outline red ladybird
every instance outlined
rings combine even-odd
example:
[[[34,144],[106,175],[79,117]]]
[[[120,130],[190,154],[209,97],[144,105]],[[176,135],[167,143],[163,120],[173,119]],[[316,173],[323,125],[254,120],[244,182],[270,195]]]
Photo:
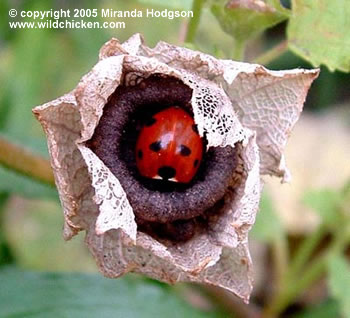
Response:
[[[161,111],[152,116],[145,124],[141,130],[136,143],[136,164],[140,174],[145,177],[156,179],[160,179],[182,183],[189,183],[195,175],[200,165],[203,154],[203,143],[202,139],[198,133],[194,120],[188,113],[179,107],[175,106]]]

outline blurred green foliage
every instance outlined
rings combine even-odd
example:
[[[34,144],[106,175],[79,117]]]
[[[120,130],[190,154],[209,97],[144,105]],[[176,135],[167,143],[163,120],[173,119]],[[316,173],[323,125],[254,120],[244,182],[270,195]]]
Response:
[[[342,194],[338,191],[334,190],[324,189],[325,190],[311,191],[305,194],[304,203],[309,206],[315,210],[321,217],[324,224],[328,227],[330,231],[335,231],[338,227],[342,219],[341,215],[340,215],[338,207],[343,198],[342,199]]]
[[[301,313],[292,316],[292,318],[338,318],[340,315],[339,309],[339,305],[337,301],[330,299],[329,299],[324,302],[320,304],[313,306],[311,306],[305,310]]]
[[[335,255],[334,257],[330,259],[329,264],[329,282],[331,294],[339,303],[342,313],[344,317],[350,317],[350,265],[348,261],[347,261],[345,257],[339,255]]]
[[[55,317],[88,318],[103,317],[144,318],[165,317],[184,318],[209,317],[214,318],[220,316],[213,312],[207,313],[193,308],[173,293],[168,287],[152,284],[146,284],[144,279],[129,277],[118,279],[117,281],[90,274],[66,274],[25,272],[11,268],[2,268],[0,272],[1,287],[0,292],[0,317],[34,317],[38,318]]]
[[[285,230],[280,219],[278,214],[277,214],[273,205],[273,202],[266,191],[264,190],[261,198],[259,211],[257,215],[256,220],[251,232],[252,237],[257,240],[262,242],[269,243],[273,242],[276,238],[278,239],[282,235],[283,235]]]
[[[210,8],[212,12],[218,20],[223,30],[230,35],[236,40],[245,42],[247,40],[261,33],[266,29],[271,27],[287,19],[288,15],[286,14],[287,10],[283,10],[283,7],[275,8],[267,3],[263,10],[251,9],[243,5],[235,9],[228,4],[231,3],[225,0],[215,1],[210,2]]]
[[[73,88],[79,80],[97,61],[98,51],[102,44],[112,37],[124,41],[136,32],[142,32],[148,45],[153,46],[160,40],[183,45],[183,31],[187,21],[180,19],[125,18],[127,29],[9,29],[8,9],[15,8],[19,10],[37,10],[87,8],[108,8],[116,10],[127,10],[151,8],[172,8],[189,10],[192,6],[192,0],[177,0],[169,3],[159,0],[119,1],[107,0],[102,1],[28,0],[22,1],[0,0],[0,134],[47,157],[46,141],[42,129],[31,113],[32,108],[67,92]],[[323,1],[295,0],[291,2],[291,11],[282,8],[277,0],[268,0],[269,4],[278,10],[271,15],[244,10],[233,12],[224,7],[226,1],[204,1],[204,7],[194,42],[185,45],[222,58],[233,58],[235,40],[249,40],[251,35],[255,37],[247,53],[252,59],[288,36],[290,50],[266,66],[275,69],[282,69],[324,64],[331,70],[349,71],[349,3],[344,0],[336,0],[330,3]],[[175,316],[184,317],[215,317],[191,308],[177,297],[171,289],[149,284],[144,280],[123,279],[116,281],[88,275],[30,273],[4,267],[0,272],[0,317],[9,317],[31,315],[37,317],[98,317],[116,315],[122,317]],[[83,236],[66,245],[61,238],[62,219],[56,190],[0,166],[0,265],[14,263],[21,268],[63,271],[67,270],[86,271],[96,270],[95,265],[83,246]],[[306,310],[299,317],[335,317],[341,310],[345,317],[349,316],[349,267],[345,258],[338,254],[328,264],[330,290],[333,298]],[[321,75],[314,85],[305,108],[314,111],[328,109],[338,102],[348,101],[350,75],[339,72],[331,72],[323,65]],[[350,204],[346,190],[327,189],[305,193],[304,202],[319,213],[328,231],[333,235],[342,223],[349,222],[349,216],[343,213],[345,205]],[[287,234],[269,196],[265,192],[252,234],[252,238],[271,246]],[[263,30],[287,18],[288,22],[279,24],[257,37]],[[316,239],[310,246],[319,247]],[[33,199],[23,201],[16,196]]]
[[[346,72],[350,72],[350,35],[348,31],[350,28],[350,21],[348,17],[350,14],[350,6],[348,0],[337,0],[335,1],[321,0],[316,1],[312,0],[294,0],[292,3],[292,13],[287,34],[291,49],[303,58],[311,62],[315,67],[324,64],[331,70],[337,69]]]
[[[0,266],[5,265],[7,265],[15,262],[15,260],[12,249],[5,235],[4,234],[4,222],[3,222],[5,206],[7,201],[9,197],[9,194],[0,192]]]

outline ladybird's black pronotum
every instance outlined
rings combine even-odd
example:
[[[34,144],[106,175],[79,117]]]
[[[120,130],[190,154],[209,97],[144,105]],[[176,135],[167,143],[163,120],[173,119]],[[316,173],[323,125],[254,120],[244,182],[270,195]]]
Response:
[[[237,161],[237,152],[231,146],[210,148],[205,152],[206,144],[205,137],[200,137],[194,124],[191,104],[192,90],[180,80],[172,77],[155,74],[133,86],[119,86],[109,99],[102,116],[93,136],[88,145],[119,180],[134,211],[139,228],[158,236],[160,235],[178,240],[187,239],[193,235],[195,224],[202,222],[209,210],[223,198],[227,189],[231,184]],[[177,136],[175,141],[165,142],[163,134],[173,131],[169,125],[176,123],[183,124],[186,141]],[[159,161],[155,160],[153,155],[162,157]],[[180,120],[175,118],[185,116]]]

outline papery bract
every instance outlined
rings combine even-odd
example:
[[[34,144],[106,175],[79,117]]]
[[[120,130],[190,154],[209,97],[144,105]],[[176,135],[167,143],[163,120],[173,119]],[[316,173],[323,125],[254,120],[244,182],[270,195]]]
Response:
[[[122,44],[113,38],[101,48],[99,61],[88,74],[84,76],[73,91],[53,101],[37,107],[33,111],[42,124],[47,135],[52,165],[65,216],[64,237],[69,239],[82,230],[86,230],[86,241],[103,274],[109,277],[117,277],[132,270],[166,282],[191,281],[216,285],[231,291],[247,301],[252,289],[251,259],[248,248],[248,233],[255,220],[262,186],[260,180],[260,174],[277,175],[288,181],[289,174],[284,162],[283,151],[292,128],[300,115],[309,87],[318,74],[318,70],[269,71],[258,65],[217,59],[208,55],[162,42],[152,49],[144,45],[142,37],[138,33]],[[195,121],[201,136],[206,135],[207,147],[237,147],[239,161],[228,187],[218,214],[209,219],[208,229],[185,242],[179,243],[160,241],[138,230],[133,209],[119,180],[87,145],[93,135],[101,117],[108,99],[119,85],[135,85],[152,74],[160,74],[179,79],[192,90],[191,102]]]

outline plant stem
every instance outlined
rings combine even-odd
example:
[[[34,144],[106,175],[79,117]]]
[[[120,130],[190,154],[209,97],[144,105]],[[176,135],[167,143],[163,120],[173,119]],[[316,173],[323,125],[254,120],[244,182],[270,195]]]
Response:
[[[242,40],[235,39],[233,53],[233,60],[240,61],[244,61],[244,56],[246,44],[246,41]]]
[[[265,65],[269,64],[272,61],[276,59],[287,51],[288,47],[288,43],[287,40],[285,40],[280,43],[267,51],[253,60],[253,63]]]
[[[36,154],[28,150],[23,148],[22,146],[16,145],[11,142],[0,136],[0,163],[6,167],[21,174],[28,176],[41,182],[52,186],[56,186],[55,185],[53,174],[49,161],[43,157]]]
[[[345,228],[339,229],[333,241],[327,250],[313,261],[305,272],[301,274],[300,273],[296,273],[288,278],[281,293],[274,298],[263,311],[262,318],[271,318],[276,317],[292,302],[305,290],[313,284],[318,279],[322,276],[326,269],[329,258],[335,253],[342,252],[349,240],[349,236],[347,232],[347,224],[345,224]]]
[[[194,41],[196,32],[199,24],[203,6],[204,2],[204,0],[193,0],[192,8],[193,16],[190,20],[188,24],[186,38],[185,36],[185,41],[188,43],[193,43]]]
[[[275,277],[276,284],[276,288],[275,292],[280,293],[283,286],[286,275],[286,274],[288,267],[288,259],[289,261],[288,248],[287,239],[285,233],[281,233],[281,234],[276,236],[272,243],[272,255],[275,266],[276,278]]]
[[[324,236],[326,232],[326,228],[324,225],[320,225],[311,235],[307,236],[301,245],[298,249],[294,258],[293,258],[288,270],[287,277],[294,277],[302,270],[306,263],[310,258],[315,249]]]

